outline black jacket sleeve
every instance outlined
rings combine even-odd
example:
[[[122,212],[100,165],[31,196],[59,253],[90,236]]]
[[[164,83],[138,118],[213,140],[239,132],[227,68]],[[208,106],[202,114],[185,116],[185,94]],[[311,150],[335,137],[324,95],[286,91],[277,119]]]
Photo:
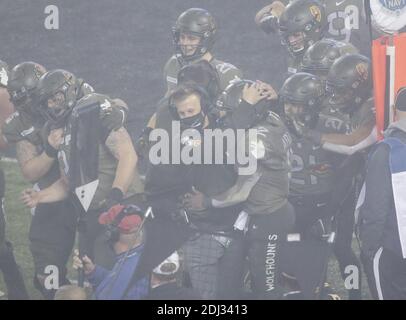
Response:
[[[365,183],[366,187],[365,201],[361,209],[361,218],[360,235],[362,246],[362,251],[368,258],[372,259],[378,249],[382,246],[385,226],[389,214],[390,214],[393,202],[393,195],[391,183],[391,174],[389,166],[389,147],[385,144],[380,144],[371,156],[368,163],[366,179]]]

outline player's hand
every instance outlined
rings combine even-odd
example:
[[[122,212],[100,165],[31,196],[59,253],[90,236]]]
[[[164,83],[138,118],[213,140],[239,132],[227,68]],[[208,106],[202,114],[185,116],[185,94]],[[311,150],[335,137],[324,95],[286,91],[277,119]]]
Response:
[[[259,84],[259,88],[264,96],[266,96],[266,99],[269,100],[276,100],[278,99],[278,95],[276,91],[271,85],[261,81],[257,80],[258,84]]]
[[[274,1],[270,6],[270,11],[272,15],[278,18],[280,17],[285,9],[285,5],[280,1]]]
[[[134,145],[135,151],[136,149],[137,155],[141,158],[148,158],[148,154],[150,147],[150,145],[149,136],[153,129],[148,127],[145,127],[143,131],[139,138],[136,141]]]
[[[188,209],[194,211],[202,211],[208,208],[206,207],[205,202],[205,195],[199,191],[192,189],[194,190],[190,193],[185,194],[183,198],[182,204],[185,209]]]
[[[39,198],[40,200],[39,193],[39,192],[33,189],[26,189],[22,192],[21,199],[25,206],[32,208],[36,207],[39,203]]]
[[[242,99],[251,105],[255,105],[262,100],[266,98],[266,95],[264,95],[263,90],[259,82],[255,82],[255,83],[251,85],[247,84],[244,86],[242,94]]]
[[[125,125],[127,118],[127,114],[128,108],[124,106],[119,105],[119,106],[112,107],[106,110],[101,111],[101,115],[100,116],[102,120],[103,126],[107,128],[110,131],[115,130],[113,131],[117,130]]]
[[[255,19],[256,24],[259,25],[262,19],[267,16],[272,15],[277,18],[279,18],[283,12],[285,8],[285,5],[280,1],[273,1],[271,4],[266,6],[257,12]]]
[[[74,251],[73,262],[73,267],[75,270],[82,269],[83,269],[85,274],[87,275],[93,272],[95,268],[95,265],[89,257],[85,255],[81,260],[79,257],[79,252],[76,248]]]
[[[57,150],[62,143],[63,139],[63,129],[61,128],[57,129],[54,129],[50,131],[48,138],[48,142],[53,148]]]

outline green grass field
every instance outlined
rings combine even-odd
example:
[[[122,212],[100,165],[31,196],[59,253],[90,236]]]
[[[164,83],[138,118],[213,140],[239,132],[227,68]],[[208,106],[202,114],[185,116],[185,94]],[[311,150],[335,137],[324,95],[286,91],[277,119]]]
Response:
[[[29,247],[28,235],[31,217],[29,210],[23,206],[20,200],[20,192],[31,185],[25,183],[16,164],[2,161],[1,165],[6,174],[6,192],[5,207],[7,218],[7,234],[8,238],[13,244],[16,258],[23,272],[24,277],[31,299],[41,299],[41,295],[34,288],[32,283],[33,271],[34,273],[32,258]],[[347,294],[344,288],[337,263],[333,256],[329,265],[328,281],[343,299],[347,299]],[[364,278],[363,285],[363,299],[370,299],[369,291],[366,286],[366,282]],[[7,291],[1,277],[0,276],[0,291]],[[358,252],[358,248],[354,243],[354,249]],[[0,300],[8,298],[5,296],[0,297]],[[72,279],[74,279],[74,274],[71,270]]]

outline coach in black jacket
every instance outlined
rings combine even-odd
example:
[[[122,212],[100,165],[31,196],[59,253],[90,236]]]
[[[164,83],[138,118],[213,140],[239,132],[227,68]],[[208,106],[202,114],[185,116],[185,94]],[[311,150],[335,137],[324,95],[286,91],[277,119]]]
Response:
[[[361,222],[360,229],[360,235],[362,246],[362,253],[364,265],[372,295],[376,298],[382,299],[406,299],[406,252],[402,253],[401,238],[406,228],[399,228],[397,215],[405,215],[406,207],[395,207],[394,194],[392,184],[392,175],[389,162],[395,157],[401,163],[406,163],[406,86],[399,91],[395,105],[395,122],[391,124],[385,133],[385,140],[381,143],[371,152],[367,167],[365,200],[360,213]],[[388,144],[388,138],[393,138],[403,152],[395,155]],[[401,181],[404,191],[405,184]],[[403,193],[400,198],[406,197]],[[406,238],[405,233],[402,238]]]

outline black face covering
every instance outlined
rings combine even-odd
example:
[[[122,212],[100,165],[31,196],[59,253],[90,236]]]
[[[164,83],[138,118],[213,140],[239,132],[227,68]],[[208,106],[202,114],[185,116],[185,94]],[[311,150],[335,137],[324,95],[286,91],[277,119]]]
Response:
[[[190,117],[178,120],[180,121],[180,126],[181,130],[191,129],[202,130],[204,126],[205,120],[205,115],[201,112],[191,117]]]

